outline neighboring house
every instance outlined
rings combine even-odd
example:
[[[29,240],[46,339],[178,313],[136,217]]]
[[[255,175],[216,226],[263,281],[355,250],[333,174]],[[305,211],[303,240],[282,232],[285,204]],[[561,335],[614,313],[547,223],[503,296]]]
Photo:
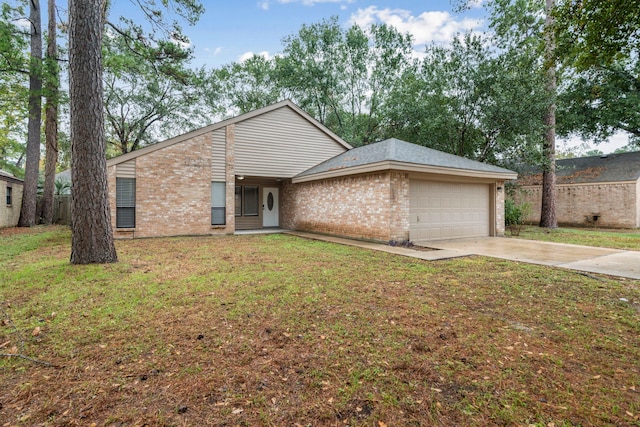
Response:
[[[113,226],[116,238],[185,235],[229,234],[238,230],[277,227],[382,241],[395,240],[420,240],[504,235],[504,181],[517,178],[515,172],[393,139],[354,149],[290,101],[284,101],[108,160],[107,165]]]
[[[19,220],[23,193],[23,181],[10,173],[0,169],[0,228],[7,227],[13,227],[17,225]]]
[[[556,165],[557,186],[556,201],[556,213],[559,225],[583,225],[626,228],[640,228],[640,152],[632,152],[597,156],[557,160]],[[522,199],[531,204],[532,212],[527,220],[536,223],[540,221],[542,172],[534,171],[533,173],[523,174],[518,181],[523,190]]]

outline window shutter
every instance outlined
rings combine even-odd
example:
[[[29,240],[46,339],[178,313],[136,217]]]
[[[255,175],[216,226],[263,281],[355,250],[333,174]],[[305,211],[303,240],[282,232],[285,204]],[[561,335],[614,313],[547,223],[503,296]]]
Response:
[[[211,225],[226,225],[226,182],[212,182],[211,191]]]
[[[135,178],[116,178],[116,228],[135,228],[135,215],[136,195],[135,186],[136,182]]]

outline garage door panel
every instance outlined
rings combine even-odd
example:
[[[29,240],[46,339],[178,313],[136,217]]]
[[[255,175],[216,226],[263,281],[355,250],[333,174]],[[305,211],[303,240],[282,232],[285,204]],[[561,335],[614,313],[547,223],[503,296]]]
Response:
[[[410,239],[414,241],[486,236],[490,233],[490,212],[489,185],[485,184],[455,183],[444,183],[416,180],[411,180],[410,185]]]

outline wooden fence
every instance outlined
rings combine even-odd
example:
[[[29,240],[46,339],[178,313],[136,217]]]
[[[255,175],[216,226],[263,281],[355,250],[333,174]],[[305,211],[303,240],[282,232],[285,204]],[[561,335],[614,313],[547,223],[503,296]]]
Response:
[[[71,221],[71,195],[56,195],[54,198],[54,210],[53,223],[59,224],[70,225]]]

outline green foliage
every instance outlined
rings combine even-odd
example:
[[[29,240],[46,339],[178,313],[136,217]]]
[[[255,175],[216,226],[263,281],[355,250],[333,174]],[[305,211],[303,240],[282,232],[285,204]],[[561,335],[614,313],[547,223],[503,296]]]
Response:
[[[581,70],[585,70],[593,67],[608,66],[622,59],[634,58],[637,60],[640,49],[640,0],[609,0],[605,2],[598,0],[566,0],[559,3],[556,14],[557,20],[556,33],[559,44],[558,52],[560,57],[571,62]]]
[[[183,34],[178,22],[168,20],[170,13],[156,6],[154,2],[139,2],[139,6],[147,19],[147,28],[135,23],[132,19],[121,17],[118,23],[107,21],[107,35],[103,40],[104,88],[104,100],[107,141],[107,155],[112,156],[127,153],[157,140],[203,124],[208,116],[206,108],[200,108],[205,79],[203,70],[195,70],[190,67],[193,51],[188,45],[188,38]],[[195,23],[203,10],[199,3],[189,0],[163,1],[164,7],[172,11],[189,24]]]
[[[536,73],[530,57],[517,54],[513,51],[499,52],[486,45],[480,36],[467,34],[453,40],[450,46],[433,46],[428,48],[418,74],[407,73],[403,78],[403,85],[393,95],[393,106],[387,111],[391,124],[388,130],[388,136],[393,136],[443,151],[483,161],[495,162],[521,159],[538,150],[544,128],[540,120],[547,104],[540,73]]]
[[[375,25],[365,30],[355,25],[345,30],[338,24],[337,17],[316,24],[304,25],[297,34],[285,38],[283,55],[277,58],[275,71],[281,90],[320,121],[346,140],[356,146],[376,141],[384,134],[382,128],[386,120],[385,113],[390,93],[401,81],[400,77],[413,66],[411,55],[411,38],[386,25]]]
[[[235,62],[212,71],[209,84],[218,83],[219,87],[212,88],[211,93],[216,92],[222,94],[226,104],[239,113],[245,113],[271,104],[281,100],[284,96],[276,74],[276,62],[259,55],[255,55],[242,62]],[[213,102],[207,102],[214,105],[218,99],[214,98]]]
[[[560,112],[562,118],[560,130],[563,134],[577,133],[584,138],[604,141],[616,132],[623,131],[631,135],[633,142],[640,144],[640,59],[636,57],[631,59],[617,61],[607,66],[594,66],[574,76],[568,83],[568,87],[560,96]]]
[[[509,230],[511,235],[518,236],[524,227],[527,218],[531,210],[529,203],[519,203],[512,198],[509,197],[505,199],[505,225]]]
[[[28,42],[28,35],[14,24],[16,17],[23,13],[21,9],[13,8],[3,2],[0,14],[0,167],[7,169],[22,176],[21,166],[24,160],[26,133],[26,120],[28,116],[28,79],[29,59],[27,54]]]
[[[71,182],[68,180],[64,178],[59,178],[55,180],[54,184],[55,188],[54,193],[56,195],[63,195],[70,194],[71,188]]]

